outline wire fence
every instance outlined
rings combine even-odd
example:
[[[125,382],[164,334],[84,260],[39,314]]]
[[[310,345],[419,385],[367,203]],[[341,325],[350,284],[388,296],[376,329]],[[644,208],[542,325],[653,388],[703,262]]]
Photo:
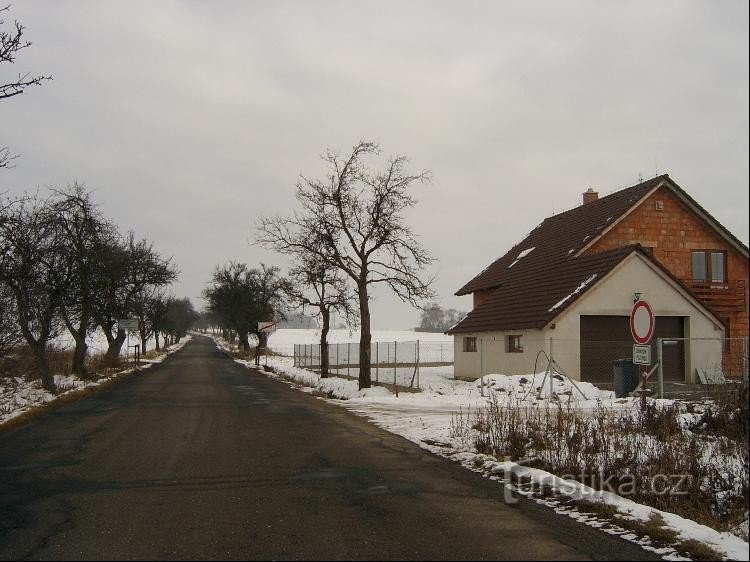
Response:
[[[622,390],[623,385],[629,392],[638,387],[643,370],[648,374],[648,384],[654,395],[670,398],[698,398],[717,390],[717,386],[746,380],[748,375],[749,357],[748,338],[704,338],[661,337],[652,339],[646,352],[649,356],[648,364],[635,364],[633,340],[551,339],[544,346],[561,372],[574,379],[592,383],[601,388]]]
[[[371,378],[374,383],[392,385],[405,389],[420,389],[420,367],[448,366],[453,364],[453,343],[427,342],[416,340],[412,341],[372,342],[370,347],[371,369]],[[359,375],[359,342],[354,342],[328,344],[328,356],[329,374],[346,378],[356,379]],[[318,372],[321,370],[321,344],[295,344],[293,354],[294,366]]]

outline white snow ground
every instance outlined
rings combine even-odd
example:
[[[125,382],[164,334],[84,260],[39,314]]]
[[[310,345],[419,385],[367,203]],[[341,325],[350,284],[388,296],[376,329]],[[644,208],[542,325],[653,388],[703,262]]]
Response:
[[[731,560],[748,560],[750,553],[747,543],[731,533],[720,532],[690,520],[637,503],[612,493],[597,491],[575,481],[563,480],[548,472],[494,459],[473,451],[456,449],[456,440],[451,438],[452,421],[459,414],[466,414],[487,406],[489,394],[493,394],[499,402],[531,408],[546,408],[562,401],[583,412],[604,408],[622,412],[639,410],[639,400],[634,398],[616,399],[613,392],[601,390],[588,383],[577,383],[578,390],[569,381],[554,379],[552,391],[559,399],[550,401],[550,387],[545,383],[539,398],[533,389],[539,387],[544,374],[517,376],[487,375],[482,382],[464,382],[453,379],[452,367],[421,368],[422,392],[393,394],[381,386],[359,391],[357,381],[333,377],[323,379],[315,373],[294,367],[291,357],[269,357],[267,363],[279,373],[268,375],[292,383],[309,393],[317,391],[338,399],[331,401],[369,419],[378,426],[408,439],[424,448],[458,462],[469,469],[477,471],[512,487],[501,475],[513,473],[526,475],[538,484],[546,484],[562,494],[577,499],[583,498],[611,505],[631,517],[647,522],[652,515],[660,515],[668,527],[677,532],[680,540],[694,539],[711,546]],[[620,535],[668,559],[683,560],[672,548],[656,548],[623,529]],[[602,523],[573,509],[557,506],[544,499],[532,498],[538,502],[555,507],[556,511],[596,527],[601,527]],[[227,343],[215,337],[217,345],[229,351]],[[248,366],[254,366],[251,362],[236,360]],[[672,400],[659,400],[663,404],[672,404]],[[306,343],[296,339],[293,343]]]

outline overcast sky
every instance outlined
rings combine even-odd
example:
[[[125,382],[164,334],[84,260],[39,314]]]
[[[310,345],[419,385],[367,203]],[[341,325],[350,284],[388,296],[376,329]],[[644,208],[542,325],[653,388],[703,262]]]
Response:
[[[95,2],[16,1],[8,16],[22,21],[33,46],[20,54],[14,67],[0,65],[0,82],[18,72],[53,74],[54,80],[0,104],[0,145],[22,155],[12,170],[0,170],[0,190],[12,193],[81,181],[93,190],[104,211],[122,227],[154,240],[161,253],[172,256],[182,272],[174,293],[191,297],[201,308],[200,293],[215,265],[230,259],[286,265],[284,259],[249,244],[257,216],[290,211],[298,174],[322,175],[320,155],[327,147],[345,151],[362,138],[379,142],[384,152],[408,154],[415,170],[431,169],[433,184],[414,189],[420,204],[409,216],[413,228],[436,257],[437,291],[444,306],[470,309],[470,297],[455,298],[452,293],[551,214],[576,206],[584,189],[592,187],[605,194],[666,172],[746,244],[748,240],[748,7],[747,1],[697,2],[263,2]],[[373,305],[374,328],[407,328],[417,324],[418,312],[381,292]]]

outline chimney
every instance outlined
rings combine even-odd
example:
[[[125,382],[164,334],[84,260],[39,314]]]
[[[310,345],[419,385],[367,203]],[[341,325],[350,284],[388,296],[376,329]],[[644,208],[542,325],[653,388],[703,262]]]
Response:
[[[593,188],[589,188],[586,192],[583,193],[583,204],[587,204],[597,200],[599,195],[598,192],[594,191]]]

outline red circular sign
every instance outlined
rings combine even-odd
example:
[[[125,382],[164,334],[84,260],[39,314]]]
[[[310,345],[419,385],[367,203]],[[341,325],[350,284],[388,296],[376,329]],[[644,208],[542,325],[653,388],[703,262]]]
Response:
[[[630,317],[630,325],[632,337],[637,344],[645,345],[651,340],[654,331],[655,323],[653,312],[647,302],[643,300],[639,300],[633,306]]]

